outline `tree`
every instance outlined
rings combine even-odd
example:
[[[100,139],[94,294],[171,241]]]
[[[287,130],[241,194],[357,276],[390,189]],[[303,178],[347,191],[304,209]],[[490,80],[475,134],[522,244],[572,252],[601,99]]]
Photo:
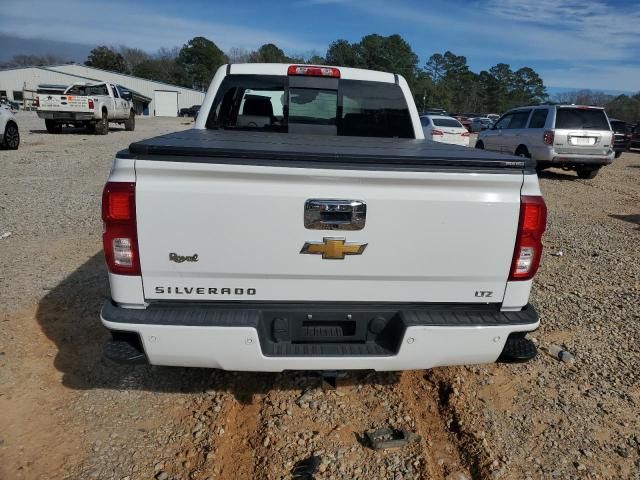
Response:
[[[249,61],[255,63],[286,63],[290,60],[285,54],[283,50],[278,47],[272,43],[261,45],[261,47],[256,51],[250,55]]]
[[[150,55],[144,51],[138,48],[132,48],[122,45],[118,49],[118,53],[122,56],[127,70],[128,72],[132,72],[137,65],[150,59]]]
[[[546,89],[542,80],[534,70],[528,67],[523,67],[513,73],[512,80],[512,88],[510,100],[513,106],[522,105],[538,104],[547,98]]]
[[[204,37],[194,37],[182,47],[178,55],[177,63],[185,70],[188,86],[192,88],[203,90],[208,86],[216,71],[221,65],[227,62],[227,58],[223,52],[218,48],[214,42]]]
[[[342,39],[338,39],[330,44],[325,57],[326,59],[326,63],[330,65],[350,67],[362,67],[359,48],[359,44],[352,44],[346,40]]]
[[[640,92],[632,96],[624,95],[619,95],[606,104],[606,109],[608,114],[611,118],[615,118],[630,122],[636,122],[640,117]]]
[[[233,47],[227,51],[226,54],[230,63],[246,63],[250,61],[251,53],[247,50],[243,48]]]
[[[58,64],[67,63],[67,60],[63,57],[55,54],[33,55],[29,55],[17,54],[19,55],[14,55],[12,59],[6,62],[0,64],[0,67],[5,68],[32,66],[41,66]]]
[[[106,70],[122,73],[129,73],[123,56],[111,48],[106,46],[98,46],[91,51],[85,63],[85,65]]]

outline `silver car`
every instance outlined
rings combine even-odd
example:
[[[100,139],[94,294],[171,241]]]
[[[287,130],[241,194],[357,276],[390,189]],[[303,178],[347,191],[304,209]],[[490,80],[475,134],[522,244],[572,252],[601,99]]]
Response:
[[[529,157],[536,160],[538,171],[550,167],[558,167],[568,170],[575,170],[580,178],[594,178],[601,167],[610,164],[614,159],[613,140],[613,133],[607,116],[603,108],[597,107],[569,105],[545,105],[515,108],[507,112],[490,129],[480,132],[476,143],[477,148]]]

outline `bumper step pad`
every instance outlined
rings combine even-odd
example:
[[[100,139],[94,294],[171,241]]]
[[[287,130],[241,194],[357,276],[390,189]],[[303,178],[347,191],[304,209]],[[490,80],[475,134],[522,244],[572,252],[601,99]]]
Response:
[[[112,339],[105,344],[103,352],[105,357],[117,363],[133,365],[145,364],[148,363],[145,353],[128,341],[124,340],[118,340]]]
[[[525,337],[525,333],[519,333],[510,334],[506,342],[502,352],[497,361],[499,363],[524,363],[534,358],[537,354],[537,348],[533,342]]]

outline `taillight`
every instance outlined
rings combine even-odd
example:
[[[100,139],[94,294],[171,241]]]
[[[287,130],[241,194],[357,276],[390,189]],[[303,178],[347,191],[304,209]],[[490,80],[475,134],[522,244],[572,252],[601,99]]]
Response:
[[[522,196],[521,200],[519,221],[514,252],[509,279],[510,281],[527,280],[531,279],[537,271],[540,261],[542,253],[542,236],[545,230],[546,226],[547,209],[542,196]]]
[[[440,130],[436,129],[432,129],[431,131],[431,135],[434,136],[443,136],[444,134],[444,132]]]
[[[325,77],[340,78],[340,73],[339,69],[331,67],[314,66],[300,65],[290,65],[287,70],[288,75],[299,76],[314,76]]]
[[[544,133],[543,138],[544,143],[548,145],[553,145],[554,141],[554,131],[550,130],[546,130]]]
[[[108,270],[112,273],[122,275],[140,275],[140,267],[137,236],[135,196],[135,183],[129,182],[108,182],[104,187],[102,199],[102,217],[104,226],[103,235],[103,246]]]
[[[463,137],[469,137],[470,135],[470,133],[468,132],[462,132],[461,135]]]
[[[39,97],[35,97],[34,101],[33,102],[33,107],[39,107]]]
[[[88,99],[88,108],[90,109],[94,109],[94,100],[92,99]]]

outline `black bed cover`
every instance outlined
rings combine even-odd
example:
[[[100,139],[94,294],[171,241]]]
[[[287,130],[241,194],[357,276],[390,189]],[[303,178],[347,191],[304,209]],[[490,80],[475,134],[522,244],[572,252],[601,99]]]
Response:
[[[334,136],[200,129],[190,129],[159,136],[131,144],[128,151],[119,152],[119,157],[149,160],[206,163],[221,163],[314,168],[431,170],[438,169],[510,173],[535,172],[535,161],[527,158],[510,156],[478,149],[422,140],[408,139]]]

